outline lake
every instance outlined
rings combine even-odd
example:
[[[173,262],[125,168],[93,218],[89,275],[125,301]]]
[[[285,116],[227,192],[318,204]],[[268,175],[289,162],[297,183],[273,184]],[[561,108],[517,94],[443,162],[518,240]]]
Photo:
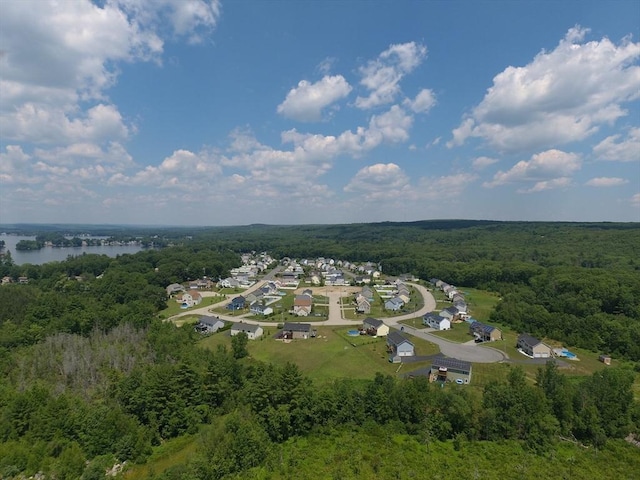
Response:
[[[4,240],[5,244],[5,251],[10,251],[13,260],[15,264],[20,265],[28,263],[38,265],[54,261],[65,261],[69,255],[76,256],[81,255],[84,253],[106,255],[110,257],[114,257],[124,254],[132,254],[142,250],[144,247],[137,245],[107,246],[62,247],[45,247],[39,250],[25,251],[19,251],[15,248],[17,243],[21,240],[35,240],[35,236],[24,236],[0,234],[0,240]],[[104,238],[102,237],[89,237],[92,238]]]

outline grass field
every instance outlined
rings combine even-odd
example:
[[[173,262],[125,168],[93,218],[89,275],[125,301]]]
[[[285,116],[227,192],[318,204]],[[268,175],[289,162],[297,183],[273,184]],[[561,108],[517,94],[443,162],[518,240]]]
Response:
[[[273,340],[272,336],[276,333],[276,329],[267,327],[265,331],[265,336],[258,340],[249,342],[248,349],[250,357],[257,360],[279,364],[287,362],[295,363],[301,371],[315,381],[324,382],[340,378],[367,379],[373,378],[376,372],[394,375],[398,370],[400,365],[389,363],[385,337],[375,339],[368,337],[372,342],[354,347],[353,343],[360,337],[348,337],[345,332],[351,328],[319,327],[317,331],[317,338],[305,340],[295,340],[289,343]],[[199,341],[202,347],[215,349],[219,345],[224,345],[229,349],[231,344],[228,332],[222,332]],[[418,355],[430,355],[440,352],[437,346],[424,340],[411,337]],[[411,370],[426,366],[425,362],[410,364]],[[400,373],[403,373],[408,366],[403,366]]]
[[[127,469],[121,477],[125,480],[143,480],[151,478],[156,475],[175,465],[184,464],[196,450],[196,437],[187,435],[170,440],[158,447],[155,447],[153,453],[147,460],[145,464],[134,465]]]
[[[469,334],[469,323],[465,322],[459,323],[452,323],[450,330],[439,331],[435,331],[431,332],[432,334],[446,339],[454,342],[463,343],[473,339],[473,336]]]
[[[193,307],[185,309],[181,309],[181,304],[177,302],[174,298],[170,298],[167,302],[167,308],[166,308],[158,313],[158,317],[162,319],[168,318],[183,312],[208,306],[218,303],[224,300],[224,297],[216,296],[210,297],[203,297],[201,303]]]
[[[459,289],[464,294],[468,307],[470,315],[475,319],[484,322],[489,322],[489,316],[494,309],[496,305],[500,300],[500,297],[495,293],[471,288],[459,287]]]

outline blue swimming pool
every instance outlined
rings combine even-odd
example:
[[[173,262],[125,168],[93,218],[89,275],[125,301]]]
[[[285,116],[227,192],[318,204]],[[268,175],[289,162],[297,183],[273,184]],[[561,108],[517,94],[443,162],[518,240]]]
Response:
[[[350,330],[346,333],[350,336],[359,336],[360,334],[359,330]]]

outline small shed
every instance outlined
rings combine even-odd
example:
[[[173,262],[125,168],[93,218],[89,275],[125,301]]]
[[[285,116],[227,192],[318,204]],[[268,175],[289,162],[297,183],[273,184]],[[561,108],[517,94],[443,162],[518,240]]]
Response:
[[[608,355],[600,355],[598,360],[606,365],[611,365],[611,357]]]

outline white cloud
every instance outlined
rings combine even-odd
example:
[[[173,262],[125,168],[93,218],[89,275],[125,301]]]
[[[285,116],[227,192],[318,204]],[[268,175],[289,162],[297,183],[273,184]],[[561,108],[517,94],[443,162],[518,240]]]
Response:
[[[422,61],[426,57],[427,51],[426,46],[411,42],[403,44],[394,44],[379,55],[377,59],[369,62],[364,66],[360,68],[361,79],[360,83],[371,92],[367,97],[358,96],[355,102],[356,107],[363,109],[368,109],[393,102],[401,91],[399,83],[405,75],[413,71]]]
[[[554,179],[536,182],[531,188],[527,188],[519,189],[517,193],[534,193],[552,189],[567,187],[571,185],[571,178],[567,177],[554,178]]]
[[[631,205],[635,207],[640,207],[640,193],[637,193],[633,195],[630,200]]]
[[[469,137],[480,137],[497,149],[508,151],[520,151],[543,146],[558,145],[581,140],[593,134],[603,124],[611,124],[628,113],[621,106],[640,97],[640,67],[633,64],[640,56],[640,43],[633,43],[626,37],[618,46],[605,37],[599,41],[583,42],[588,30],[576,27],[569,30],[565,37],[554,50],[541,52],[528,64],[523,67],[509,67],[495,77],[482,102],[474,108],[470,114],[453,133],[453,138],[447,146],[461,145]]]
[[[348,184],[344,188],[345,192],[361,194],[366,201],[394,198],[405,194],[406,190],[410,189],[409,179],[399,166],[393,163],[386,164],[377,164],[365,167],[358,171]]]
[[[622,135],[619,134],[608,136],[593,148],[593,153],[599,160],[620,161],[625,162],[640,161],[640,128],[636,127],[630,129],[625,139],[620,141]]]
[[[327,136],[319,134],[303,134],[294,129],[282,133],[282,142],[287,143],[293,143],[295,150],[315,158],[333,158],[342,154],[357,156],[378,146],[383,142],[396,143],[408,140],[409,132],[413,122],[413,117],[405,112],[401,107],[394,105],[386,112],[379,115],[373,115],[370,120],[368,128],[358,127],[355,132],[346,131],[337,136]]]
[[[277,112],[287,117],[300,121],[317,121],[322,119],[322,110],[337,101],[345,97],[351,92],[352,88],[342,75],[335,76],[325,76],[319,81],[313,84],[305,80],[300,81],[297,87],[290,90],[285,99],[277,108]]]
[[[599,187],[611,187],[623,185],[629,182],[627,180],[622,178],[614,177],[597,177],[591,179],[585,183],[586,186]]]
[[[152,2],[140,0],[107,0],[101,6],[88,0],[64,1],[42,0],[34,7],[34,2],[4,2],[0,19],[0,68],[2,72],[0,104],[0,129],[7,140],[40,143],[60,143],[123,139],[131,129],[122,118],[117,107],[105,99],[105,91],[115,84],[118,74],[117,63],[154,60],[159,61],[165,45],[159,33],[169,23],[176,35],[188,37],[190,41],[214,27],[220,12],[219,2],[198,0],[159,0]]]
[[[99,104],[83,112],[84,116],[71,115],[62,109],[30,103],[19,106],[15,111],[0,116],[0,129],[8,140],[37,143],[100,142],[112,139],[124,139],[128,137],[131,127],[127,126],[117,108],[113,105]]]
[[[199,43],[216,25],[221,14],[221,2],[217,0],[154,0],[152,4],[145,0],[107,0],[107,3],[119,8],[147,28],[157,28],[166,22],[170,25],[175,35],[187,37],[190,43]]]
[[[428,89],[422,89],[418,94],[413,100],[408,99],[408,98],[404,100],[403,104],[416,113],[426,113],[436,104],[436,100],[435,95],[432,90]]]
[[[520,161],[508,171],[500,171],[495,174],[491,182],[486,182],[482,185],[489,188],[510,183],[517,183],[538,182],[530,189],[526,189],[521,191],[531,192],[544,190],[568,185],[571,175],[580,169],[582,163],[579,155],[552,149],[538,154],[534,154],[529,161]]]
[[[493,158],[482,156],[474,159],[472,163],[472,167],[476,170],[481,170],[485,168],[498,162],[498,160]]]

